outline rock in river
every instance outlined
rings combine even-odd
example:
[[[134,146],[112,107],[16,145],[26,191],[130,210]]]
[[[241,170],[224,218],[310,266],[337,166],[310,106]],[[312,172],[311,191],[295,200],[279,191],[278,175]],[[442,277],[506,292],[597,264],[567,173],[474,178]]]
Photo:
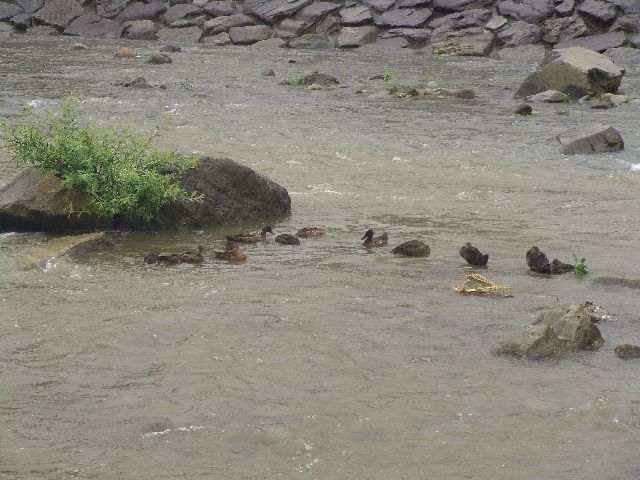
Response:
[[[69,236],[55,237],[47,241],[42,244],[31,247],[21,254],[18,260],[19,265],[24,268],[40,265],[50,260],[58,258],[67,255],[78,255],[112,246],[112,244],[104,232],[95,232],[91,233]]]
[[[616,151],[624,149],[624,142],[619,132],[614,128],[610,126],[597,124],[583,129],[569,131],[557,136],[562,146],[562,153],[566,155],[598,153]]]
[[[189,192],[197,191],[205,196],[202,202],[180,203],[163,209],[155,221],[148,224],[139,224],[126,219],[116,218],[112,222],[87,215],[76,216],[68,214],[68,207],[72,203],[74,210],[84,210],[88,205],[88,197],[80,192],[68,190],[54,174],[44,174],[33,168],[25,169],[12,181],[0,189],[0,230],[29,231],[82,231],[109,228],[165,228],[170,229],[234,223],[281,216],[290,212],[291,201],[286,189],[252,170],[231,160],[202,157],[197,167],[187,172],[183,177],[182,186]]]

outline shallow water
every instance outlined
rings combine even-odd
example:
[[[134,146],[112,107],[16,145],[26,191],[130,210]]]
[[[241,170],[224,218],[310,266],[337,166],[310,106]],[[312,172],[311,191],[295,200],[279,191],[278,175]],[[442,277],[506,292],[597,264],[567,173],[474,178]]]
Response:
[[[39,479],[78,478],[433,479],[634,479],[640,476],[639,364],[617,360],[612,349],[621,342],[640,343],[638,291],[593,284],[593,276],[638,276],[640,173],[629,170],[638,160],[640,110],[637,103],[602,112],[577,104],[545,105],[531,118],[511,114],[512,94],[532,66],[481,59],[437,58],[423,52],[381,53],[325,52],[189,47],[174,56],[172,65],[151,66],[143,63],[155,45],[143,42],[132,45],[141,58],[115,61],[110,55],[121,43],[87,42],[89,51],[70,51],[71,39],[0,39],[0,118],[16,121],[24,102],[41,111],[59,106],[65,91],[73,90],[81,101],[81,112],[101,122],[130,122],[150,131],[162,123],[161,147],[233,158],[284,185],[292,195],[293,215],[273,227],[277,234],[310,225],[324,225],[330,234],[293,248],[268,244],[245,248],[250,260],[241,266],[207,262],[201,266],[146,266],[141,259],[149,249],[175,250],[201,243],[209,250],[223,246],[223,234],[260,225],[256,224],[176,233],[113,233],[115,249],[21,271],[14,264],[24,247],[47,239],[43,234],[0,234],[0,478]],[[492,357],[490,348],[550,307],[586,300],[601,304],[620,317],[600,326],[606,342],[600,350],[546,363]],[[593,122],[610,123],[621,130],[627,149],[608,155],[561,157],[554,136],[569,128]],[[467,272],[457,251],[468,240],[492,255],[485,276],[514,287],[513,299],[462,297],[451,290]],[[567,262],[573,252],[588,259],[589,276],[543,278],[528,273],[523,255],[532,244]],[[426,259],[393,259],[386,249],[367,252],[358,246],[366,228],[389,232],[392,245],[415,237],[427,241],[433,253]],[[428,82],[475,89],[478,99],[400,100],[386,94],[390,85]],[[277,84],[315,69],[337,76],[346,88],[315,92]],[[113,85],[140,75],[168,89],[135,90]],[[640,96],[640,71],[628,68],[622,88],[630,96]],[[0,185],[14,173],[8,152],[1,152]],[[262,77],[264,68],[274,68],[277,77]],[[389,72],[391,82],[368,79]]]

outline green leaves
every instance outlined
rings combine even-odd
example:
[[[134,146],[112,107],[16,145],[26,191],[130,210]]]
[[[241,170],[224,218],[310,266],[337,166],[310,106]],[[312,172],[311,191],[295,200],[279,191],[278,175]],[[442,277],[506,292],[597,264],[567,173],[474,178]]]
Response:
[[[575,263],[574,273],[579,276],[582,276],[588,274],[588,271],[585,262],[586,262],[586,258],[577,259],[579,258],[574,254],[573,253],[574,265]]]
[[[61,111],[56,115],[50,112],[43,118],[30,114],[35,119],[12,126],[0,125],[5,146],[11,151],[18,166],[30,165],[44,171],[57,172],[67,187],[85,192],[90,198],[90,212],[102,217],[124,216],[130,219],[148,221],[154,217],[163,206],[180,201],[198,201],[202,196],[184,191],[179,183],[183,173],[197,165],[197,158],[151,149],[152,135],[146,135],[136,131],[131,127],[104,128],[94,123],[80,124],[73,100],[66,100]],[[70,213],[83,213],[74,211],[70,205]]]

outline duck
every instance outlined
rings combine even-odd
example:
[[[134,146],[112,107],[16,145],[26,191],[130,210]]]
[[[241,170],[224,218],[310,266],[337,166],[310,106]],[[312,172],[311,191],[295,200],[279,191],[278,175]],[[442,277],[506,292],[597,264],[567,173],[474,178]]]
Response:
[[[306,227],[299,230],[298,231],[295,236],[301,238],[305,238],[320,237],[326,235],[326,230],[322,228],[318,227]]]
[[[430,255],[430,247],[422,241],[418,240],[411,240],[401,244],[393,249],[391,253],[408,257],[422,257]]]
[[[376,237],[373,237],[374,231],[369,228],[361,240],[365,240],[362,245],[368,248],[373,247],[377,247],[386,246],[388,243],[388,235],[385,231],[380,235]]]
[[[278,235],[275,239],[275,243],[276,242],[283,245],[300,245],[300,241],[299,240],[295,235],[287,234],[280,234],[282,235]]]
[[[468,264],[478,266],[483,266],[488,264],[489,254],[482,254],[479,249],[475,247],[468,241],[464,246],[460,248],[459,252],[460,256],[466,260]]]
[[[222,260],[230,262],[242,262],[246,260],[247,256],[237,243],[231,241],[227,241],[224,251],[218,251],[214,252],[218,260]]]
[[[196,251],[187,251],[179,253],[159,253],[154,251],[148,252],[144,259],[147,264],[152,264],[162,262],[171,264],[188,263],[202,263],[204,259],[202,253],[203,249],[203,245],[198,245]]]
[[[239,243],[249,244],[253,244],[257,243],[266,239],[266,234],[269,233],[274,234],[271,225],[265,225],[259,234],[255,233],[243,233],[228,235],[225,236],[226,240]]]

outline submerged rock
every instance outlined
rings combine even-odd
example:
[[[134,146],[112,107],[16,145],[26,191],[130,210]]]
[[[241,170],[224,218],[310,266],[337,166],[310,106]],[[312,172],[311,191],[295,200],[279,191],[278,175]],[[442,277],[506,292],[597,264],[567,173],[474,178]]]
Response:
[[[410,240],[399,245],[392,250],[391,253],[403,256],[410,257],[422,257],[430,255],[430,246],[421,241],[417,240]]]
[[[579,350],[597,350],[605,342],[593,320],[594,305],[590,302],[585,302],[580,305],[557,309],[541,314],[534,323],[511,337],[493,350],[496,355],[504,355],[530,359],[558,358]]]
[[[76,211],[87,210],[89,205],[88,195],[69,189],[52,173],[45,174],[34,168],[27,168],[9,183],[0,189],[0,231],[83,231],[110,228],[164,228],[169,229],[228,224],[282,216],[290,212],[291,201],[286,189],[252,170],[231,160],[202,157],[196,168],[187,172],[182,179],[182,187],[189,192],[198,192],[204,195],[203,202],[186,202],[164,207],[153,222],[145,223],[122,218],[115,218],[111,221],[86,214],[79,216],[69,214],[69,205]]]
[[[628,344],[623,344],[615,347],[614,351],[617,357],[624,360],[636,359],[640,359],[640,346]]]
[[[557,137],[562,146],[561,152],[566,155],[598,153],[623,150],[624,146],[624,142],[619,132],[611,126],[597,124],[580,130],[574,130],[566,132]]]
[[[640,289],[640,279],[631,279],[615,277],[598,277],[594,279],[594,283],[606,286],[620,286],[633,289]]]
[[[154,64],[165,64],[172,63],[172,58],[166,53],[162,52],[158,52],[151,55],[151,56],[147,62],[147,63]]]
[[[85,234],[52,238],[42,244],[27,249],[18,259],[18,263],[22,268],[26,268],[43,264],[48,261],[67,255],[80,255],[92,251],[99,250],[113,245],[104,232],[94,232]]]

